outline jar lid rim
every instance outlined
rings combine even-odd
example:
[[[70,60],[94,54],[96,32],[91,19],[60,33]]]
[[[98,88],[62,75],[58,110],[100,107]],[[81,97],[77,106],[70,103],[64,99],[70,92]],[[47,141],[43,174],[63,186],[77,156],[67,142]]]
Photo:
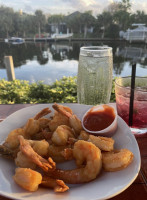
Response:
[[[103,51],[112,50],[112,47],[106,46],[84,46],[79,49],[83,50],[94,51]]]
[[[103,57],[112,56],[112,47],[104,46],[84,46],[80,48],[80,54],[81,56],[96,57]]]

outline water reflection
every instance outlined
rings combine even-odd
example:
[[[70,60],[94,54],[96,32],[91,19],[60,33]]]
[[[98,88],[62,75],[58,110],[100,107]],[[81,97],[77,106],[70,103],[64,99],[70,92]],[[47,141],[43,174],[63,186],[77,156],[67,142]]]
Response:
[[[0,79],[3,78],[7,79],[7,77],[4,62],[4,56],[12,55],[14,63],[15,69],[15,75],[17,79],[29,80],[31,82],[35,82],[43,79],[45,83],[50,84],[56,80],[61,78],[64,76],[73,76],[77,75],[78,62],[80,49],[81,46],[100,45],[107,45],[112,47],[114,56],[113,60],[114,64],[113,73],[114,76],[126,76],[131,74],[131,65],[133,60],[137,61],[137,72],[136,72],[138,76],[142,76],[147,75],[147,50],[145,45],[135,45],[137,46],[131,45],[127,46],[126,43],[115,43],[117,42],[100,44],[96,42],[89,43],[91,42],[78,43],[74,42],[60,43],[49,43],[26,43],[19,45],[8,44],[4,43],[0,43]]]
[[[115,54],[117,57],[120,56],[126,59],[131,59],[133,61],[137,61],[137,62],[142,64],[146,66],[147,64],[147,50],[145,45],[145,48],[135,47],[129,47],[131,46],[122,48],[118,47],[116,51],[116,54]]]

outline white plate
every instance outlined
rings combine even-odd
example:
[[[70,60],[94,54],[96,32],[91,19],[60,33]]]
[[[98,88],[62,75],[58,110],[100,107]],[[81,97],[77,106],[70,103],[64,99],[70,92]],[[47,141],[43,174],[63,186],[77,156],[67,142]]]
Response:
[[[139,172],[140,168],[140,154],[139,150],[138,145],[134,136],[132,135],[130,130],[124,121],[118,116],[118,127],[116,132],[113,137],[115,141],[115,148],[127,148],[132,151],[134,155],[134,159],[132,163],[125,169],[117,172],[106,172],[102,171],[98,178],[93,181],[89,183],[83,184],[72,185],[68,192],[57,194],[52,191],[54,190],[41,188],[35,192],[28,192],[24,190],[14,183],[12,176],[14,175],[15,167],[14,162],[0,157],[0,195],[2,195],[14,199],[42,200],[49,200],[47,199],[56,200],[97,200],[108,199],[120,193],[130,186],[137,176]],[[28,107],[20,110],[7,117],[4,121],[0,123],[0,144],[4,141],[10,130],[24,125],[28,118],[32,117],[38,112],[45,107],[49,106],[51,108],[52,104],[37,105]],[[63,104],[70,107],[79,118],[82,118],[83,114],[91,107],[86,105],[72,104]]]

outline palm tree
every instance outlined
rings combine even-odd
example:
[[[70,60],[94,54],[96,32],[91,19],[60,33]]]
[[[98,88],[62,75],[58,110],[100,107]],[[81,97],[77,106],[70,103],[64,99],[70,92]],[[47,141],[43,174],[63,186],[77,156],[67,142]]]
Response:
[[[42,31],[44,31],[46,22],[46,20],[45,16],[41,10],[36,10],[35,13],[36,25],[38,28],[39,36],[40,38],[41,32]]]
[[[113,21],[112,16],[110,12],[104,11],[103,13],[97,16],[96,24],[97,28],[101,33],[102,30],[102,36],[100,37],[104,38],[105,36],[105,32],[112,23]]]
[[[93,26],[95,24],[95,20],[96,20],[92,15],[92,11],[88,11],[84,12],[82,15],[81,13],[80,20],[82,25],[83,23],[84,29],[84,38],[86,38],[87,34],[87,30],[88,28]]]

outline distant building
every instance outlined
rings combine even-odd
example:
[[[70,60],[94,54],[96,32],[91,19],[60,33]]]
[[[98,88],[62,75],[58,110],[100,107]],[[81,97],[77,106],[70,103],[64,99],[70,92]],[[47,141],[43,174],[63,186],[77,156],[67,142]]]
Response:
[[[142,41],[146,43],[147,43],[147,26],[146,28],[145,24],[132,24],[132,26],[137,26],[137,28],[133,29],[129,29],[125,32],[120,32],[120,36],[126,40],[130,42],[137,41]]]
[[[69,20],[73,20],[71,19],[79,15],[79,16],[83,13],[78,12],[80,11],[75,11],[77,12],[74,12],[66,16],[65,15],[65,20],[63,22],[57,23],[53,23],[49,24],[49,26],[51,34],[55,33],[57,34],[61,34],[59,33],[63,34],[67,33],[68,34],[72,32],[71,28],[70,30],[65,21],[68,19]],[[93,29],[95,29],[91,26],[92,27],[87,28],[87,32],[92,33],[93,33]],[[84,32],[84,24],[81,24],[81,32]]]
[[[62,33],[66,33],[67,31],[67,26],[65,22],[61,22],[58,24],[55,23],[49,24],[51,32],[52,33],[58,33],[56,34]]]

